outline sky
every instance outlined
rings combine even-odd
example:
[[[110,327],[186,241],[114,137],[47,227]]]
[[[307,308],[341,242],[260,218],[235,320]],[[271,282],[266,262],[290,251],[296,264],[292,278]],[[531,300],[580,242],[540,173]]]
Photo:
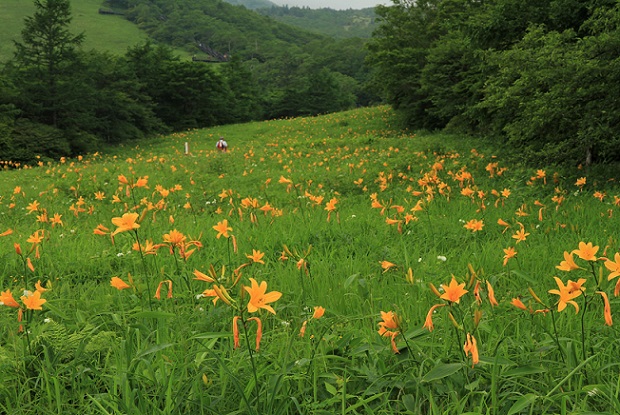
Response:
[[[287,5],[291,7],[295,6],[300,7],[308,7],[313,9],[324,8],[330,8],[339,10],[346,9],[359,9],[373,7],[379,4],[390,5],[393,3],[389,0],[270,0],[274,3],[281,6]]]

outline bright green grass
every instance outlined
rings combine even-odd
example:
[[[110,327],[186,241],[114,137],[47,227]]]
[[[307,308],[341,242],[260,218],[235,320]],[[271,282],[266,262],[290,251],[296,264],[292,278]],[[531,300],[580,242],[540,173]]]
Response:
[[[546,179],[532,179],[538,169],[510,166],[499,153],[457,136],[412,134],[394,129],[392,112],[382,106],[317,117],[269,121],[184,132],[74,160],[0,173],[0,233],[10,228],[14,232],[0,238],[0,289],[12,291],[18,302],[23,289],[33,290],[36,281],[53,284],[40,311],[27,311],[23,320],[29,335],[19,334],[16,308],[0,307],[0,412],[72,414],[334,414],[436,414],[615,413],[620,412],[617,329],[605,325],[602,297],[596,291],[608,293],[614,317],[619,308],[604,260],[589,262],[573,256],[581,269],[568,273],[555,267],[583,241],[600,247],[595,256],[613,259],[618,250],[618,188],[606,180],[589,176],[581,191],[574,181],[546,169]],[[184,262],[178,248],[160,247],[156,255],[141,256],[131,248],[135,237],[161,245],[174,228],[199,244],[185,247],[196,251]],[[247,313],[249,278],[267,282],[267,291],[281,291],[282,297],[270,304],[276,313]],[[208,274],[211,265],[231,295],[233,307],[196,296],[213,285],[194,279],[194,269]],[[555,277],[576,281],[585,277],[586,292],[575,299],[579,314],[571,303],[558,313]],[[136,234],[96,235],[92,231],[100,224],[114,231],[112,219],[133,211],[143,216]],[[394,311],[400,321],[394,343],[401,353],[393,354],[390,339],[377,334],[382,312]],[[447,286],[453,277],[469,291],[455,305],[434,296],[431,287]],[[475,366],[462,349],[468,332],[476,338],[481,362]],[[226,219],[239,251],[234,253],[232,238],[217,238],[214,226]],[[240,324],[240,348],[233,349],[232,317],[240,315],[247,324]],[[27,239],[39,229],[45,230],[38,260]],[[247,263],[254,249],[264,253],[263,262],[243,266],[238,284],[233,270]],[[148,187],[129,188],[118,181],[120,174],[133,182],[148,175]],[[264,335],[258,352],[254,351],[257,322],[245,318],[260,316]],[[49,217],[61,213],[63,226],[36,221],[44,209]],[[432,333],[422,327],[433,304],[444,304],[434,313]],[[232,147],[226,155],[215,151],[214,145],[222,134]],[[109,285],[115,275],[134,286],[120,292]],[[474,233],[463,226],[472,219],[484,221],[482,230]],[[493,286],[499,305],[492,308],[487,295],[487,281]],[[34,264],[34,273],[15,251],[15,242]],[[515,248],[518,255],[503,266],[504,248]],[[316,305],[327,309],[322,319],[309,319]],[[521,227],[529,234],[524,242],[512,237]],[[519,297],[531,313],[510,304]],[[481,305],[472,296],[480,280]],[[384,272],[380,264],[385,260],[396,266]],[[40,204],[38,212],[27,213],[34,200]],[[161,300],[152,299],[162,280]],[[334,212],[327,212],[328,201],[337,201]],[[173,298],[167,298],[168,281],[172,281]],[[473,190],[472,198],[461,193],[464,187]],[[606,192],[602,201],[594,197],[596,191]],[[94,192],[103,192],[106,198],[98,201]],[[306,320],[305,337],[298,335]],[[498,218],[511,225],[505,231]],[[275,210],[263,212],[267,203]]]
[[[128,48],[132,47],[148,38],[146,34],[139,30],[137,26],[126,20],[122,16],[106,15],[97,14],[102,4],[102,0],[72,0],[71,9],[73,19],[70,29],[74,34],[85,33],[85,40],[83,44],[84,51],[93,49],[121,55],[125,53]],[[24,18],[33,15],[35,11],[34,2],[29,0],[1,0],[0,5],[0,62],[5,61],[12,58],[14,50],[13,41],[20,41]],[[189,53],[181,51],[174,51],[182,57],[188,57]]]

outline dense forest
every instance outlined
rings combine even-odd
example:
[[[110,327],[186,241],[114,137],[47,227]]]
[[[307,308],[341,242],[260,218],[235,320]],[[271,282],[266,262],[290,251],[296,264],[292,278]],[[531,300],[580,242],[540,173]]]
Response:
[[[351,9],[345,10],[336,10],[327,8],[319,9],[313,9],[306,7],[274,6],[266,8],[256,8],[257,12],[280,22],[299,27],[306,30],[328,35],[334,38],[349,38],[353,37],[366,38],[370,38],[377,26],[376,15],[373,8],[369,8],[358,10]]]
[[[242,7],[215,0],[109,0],[105,5],[106,9],[122,14],[148,34],[152,40],[137,44],[121,56],[81,49],[85,35],[72,33],[68,28],[72,18],[69,0],[35,0],[36,12],[27,18],[13,59],[0,70],[0,159],[30,164],[40,157],[56,158],[96,150],[101,143],[117,143],[161,133],[245,121],[326,113],[368,104],[379,98],[368,90],[369,71],[364,64],[365,57],[364,40],[357,38],[338,40],[283,24]],[[182,60],[172,52],[172,48],[188,50],[196,56],[194,60]]]
[[[102,143],[115,143],[166,132],[263,119],[327,113],[387,100],[402,116],[404,126],[414,129],[443,129],[501,141],[524,158],[543,163],[591,164],[620,160],[620,59],[620,3],[616,0],[554,0],[547,2],[528,0],[395,0],[393,5],[376,7],[377,27],[371,38],[337,39],[284,24],[247,8],[215,0],[106,0],[105,7],[124,16],[148,34],[151,41],[138,43],[121,56],[81,49],[85,35],[68,31],[71,18],[70,0],[35,0],[36,12],[25,20],[14,58],[0,69],[0,159],[32,164],[39,157],[55,158],[95,150]],[[194,60],[181,59],[171,51],[173,47],[196,55]],[[290,8],[287,12],[310,16],[308,10]]]
[[[376,8],[382,24],[371,41],[369,59],[383,82],[385,97],[401,113],[411,128],[441,129],[445,128],[504,141],[523,156],[541,163],[582,163],[618,161],[620,157],[620,99],[620,4],[614,0],[500,0],[484,1],[462,0],[398,0],[393,6]]]

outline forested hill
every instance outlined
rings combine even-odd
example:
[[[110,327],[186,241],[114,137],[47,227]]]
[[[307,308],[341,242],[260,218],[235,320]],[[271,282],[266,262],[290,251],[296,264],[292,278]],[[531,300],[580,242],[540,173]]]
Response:
[[[256,13],[241,6],[235,6],[219,0],[177,0],[173,2],[166,0],[108,0],[107,5],[114,10],[125,14],[126,18],[136,24],[152,38],[158,42],[198,52],[203,51],[220,59],[225,55],[238,55],[242,60],[254,58],[262,61],[268,58],[274,52],[299,49],[309,42],[321,40],[320,35],[292,27]]]
[[[14,45],[14,51],[0,67],[0,159],[30,164],[42,157],[58,158],[98,150],[102,143],[114,144],[159,133],[254,120],[322,114],[375,103],[380,100],[372,89],[370,71],[365,64],[365,40],[360,38],[337,39],[290,26],[241,6],[236,6],[217,0],[109,0],[101,3],[96,0],[32,0],[30,11],[25,11],[26,0],[0,0],[0,12],[13,6],[10,37],[1,36],[0,43]],[[121,21],[129,30],[125,45],[111,49],[103,37],[92,36],[93,16],[98,17],[99,33],[114,32]],[[6,21],[6,13],[0,13],[0,29]],[[17,24],[18,10],[24,18]],[[98,41],[86,43],[89,37]]]
[[[272,6],[268,8],[257,8],[257,12],[284,23],[299,27],[306,30],[338,38],[347,38],[351,37],[370,38],[373,32],[377,26],[376,21],[376,15],[373,8],[369,8],[358,10],[351,9],[345,10],[336,10],[328,8],[316,9],[312,9],[305,7]]]
[[[276,4],[268,0],[225,0],[229,3],[235,5],[241,5],[246,7],[246,8],[254,10],[264,8],[269,8],[273,6],[277,6]]]

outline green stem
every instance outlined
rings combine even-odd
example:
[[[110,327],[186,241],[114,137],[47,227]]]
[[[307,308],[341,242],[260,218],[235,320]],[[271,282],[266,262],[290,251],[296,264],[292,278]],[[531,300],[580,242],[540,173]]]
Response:
[[[557,330],[555,317],[555,313],[553,309],[549,309],[552,317],[552,321],[554,332],[554,338],[560,354],[562,361],[564,364],[566,363],[564,355],[561,347],[559,341]]]
[[[140,256],[143,267],[144,275],[146,280],[148,300],[149,309],[152,311],[151,293],[150,280],[144,254],[142,251],[142,244],[141,244],[138,232],[135,228],[134,231],[134,235],[136,239],[139,249]]]
[[[239,314],[244,332],[245,339],[249,354],[255,383],[255,387],[254,387],[256,398],[256,412],[260,414],[260,399],[259,386],[256,365],[254,358],[254,354],[251,347],[249,340],[248,331],[246,325],[246,321],[243,312]]]

